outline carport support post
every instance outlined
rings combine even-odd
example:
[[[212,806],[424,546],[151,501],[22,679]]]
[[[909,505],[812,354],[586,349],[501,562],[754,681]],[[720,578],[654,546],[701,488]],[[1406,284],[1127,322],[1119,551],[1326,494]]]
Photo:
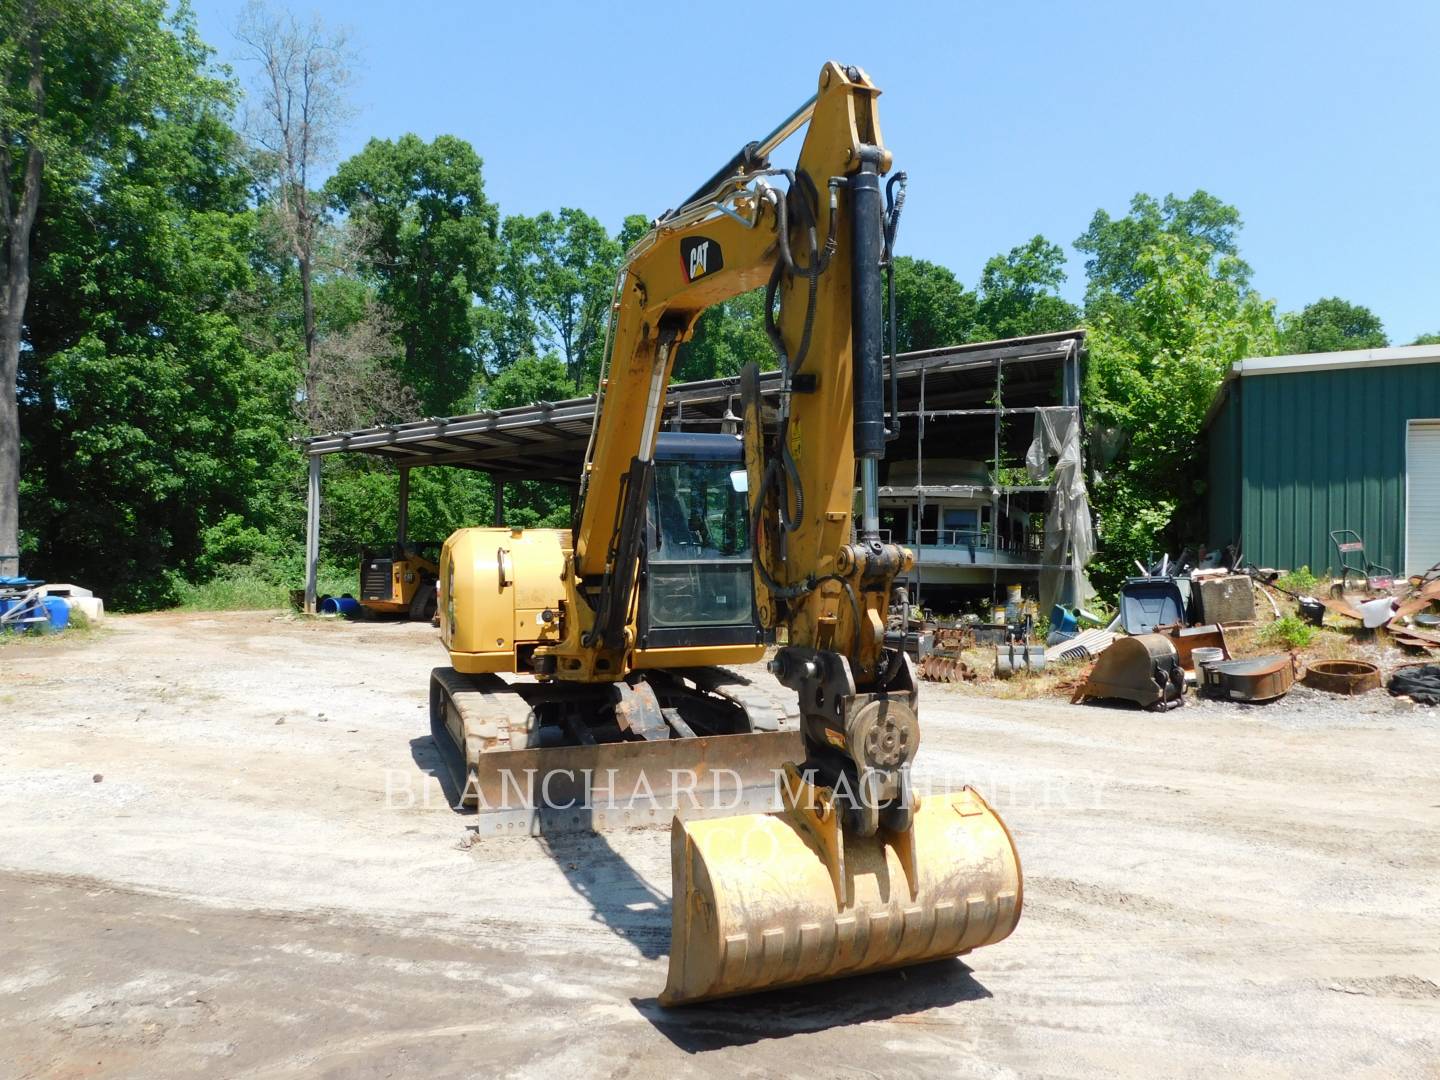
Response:
[[[495,477],[494,482],[494,516],[493,525],[497,527],[503,527],[505,514],[504,499],[505,481]]]
[[[315,614],[317,597],[318,542],[321,489],[321,456],[313,453],[309,458],[309,473],[307,502],[305,596],[304,609],[306,614]]]
[[[397,521],[397,546],[403,549],[408,539],[408,508],[410,468],[405,466],[400,466],[399,472],[398,510]]]

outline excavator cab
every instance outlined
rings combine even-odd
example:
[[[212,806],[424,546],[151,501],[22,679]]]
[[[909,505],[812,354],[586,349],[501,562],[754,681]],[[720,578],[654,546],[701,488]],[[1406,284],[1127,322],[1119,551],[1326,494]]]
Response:
[[[747,477],[743,457],[743,444],[739,436],[662,432],[657,441],[655,469],[646,523],[639,626],[639,645],[645,649],[694,644],[749,645],[759,643],[752,578]]]

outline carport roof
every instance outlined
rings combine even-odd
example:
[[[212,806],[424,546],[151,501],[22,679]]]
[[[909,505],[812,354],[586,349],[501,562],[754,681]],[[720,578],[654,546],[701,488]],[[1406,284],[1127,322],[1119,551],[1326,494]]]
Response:
[[[574,482],[578,477],[595,417],[596,397],[592,396],[377,427],[351,432],[335,432],[302,440],[309,457],[344,452],[368,453],[407,466],[447,465],[483,470],[503,479],[536,479]],[[1081,330],[901,354],[897,364],[901,412],[913,413],[919,406],[920,372],[924,370],[926,412],[961,409],[989,412],[996,385],[996,366],[1003,365],[1006,407],[1054,405],[1059,397],[1074,405],[1079,383],[1056,390],[1066,361],[1076,359],[1084,344]],[[666,416],[671,428],[718,425],[730,407],[739,412],[739,377],[730,377],[674,384],[667,391]],[[761,375],[762,394],[771,399],[779,394],[779,372],[766,372]]]

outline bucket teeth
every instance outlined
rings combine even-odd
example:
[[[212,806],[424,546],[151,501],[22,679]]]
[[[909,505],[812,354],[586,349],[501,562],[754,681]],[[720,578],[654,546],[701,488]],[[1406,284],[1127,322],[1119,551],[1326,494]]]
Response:
[[[952,957],[1001,940],[1014,931],[1022,906],[1022,878],[1017,854],[1003,822],[975,791],[925,796],[913,819],[910,867],[894,834],[843,838],[847,903],[840,904],[825,860],[807,832],[782,815],[747,815],[672,824],[672,934],[669,977],[659,1003],[672,1006]]]

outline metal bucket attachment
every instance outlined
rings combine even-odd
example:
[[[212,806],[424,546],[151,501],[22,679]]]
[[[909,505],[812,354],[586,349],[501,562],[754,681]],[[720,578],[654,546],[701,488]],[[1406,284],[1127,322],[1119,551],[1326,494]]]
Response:
[[[1038,644],[1023,644],[1012,642],[997,646],[995,673],[998,677],[1008,677],[1020,671],[1038,672],[1044,669],[1046,658],[1045,646]]]
[[[1089,698],[1119,698],[1133,701],[1148,709],[1163,710],[1181,705],[1184,689],[1184,676],[1175,646],[1168,637],[1158,634],[1145,634],[1133,637],[1120,637],[1101,654],[1087,680],[1071,699],[1074,704]]]
[[[902,838],[884,831],[872,838],[843,835],[843,881],[836,882],[815,839],[784,815],[747,815],[699,821],[675,821],[672,826],[672,931],[669,976],[659,1003],[671,1006],[847,976],[956,956],[1005,939],[1017,925],[1022,905],[1022,879],[1018,856],[1004,823],[972,788],[924,797],[913,820],[913,861]]]

